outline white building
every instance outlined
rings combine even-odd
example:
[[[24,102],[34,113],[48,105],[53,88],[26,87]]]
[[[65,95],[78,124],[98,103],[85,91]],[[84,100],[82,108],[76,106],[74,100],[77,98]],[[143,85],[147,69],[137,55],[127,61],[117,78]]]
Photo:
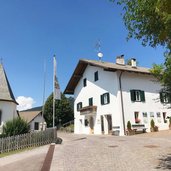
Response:
[[[12,119],[17,116],[18,116],[17,112],[16,107],[18,104],[15,99],[11,88],[9,82],[7,78],[7,76],[3,67],[1,63],[0,65],[0,133],[2,133],[2,127],[5,122]]]
[[[132,58],[132,65],[125,65],[123,56],[121,56],[116,58],[116,64],[112,63],[90,60],[81,59],[77,65],[73,74],[64,92],[66,94],[74,94],[75,101],[74,108],[75,125],[74,132],[77,134],[108,134],[115,128],[119,129],[120,135],[124,135],[127,128],[127,122],[129,121],[133,124],[144,124],[148,131],[150,131],[150,122],[152,118],[160,130],[168,129],[168,117],[171,116],[171,109],[168,109],[169,104],[164,103],[162,102],[167,102],[168,98],[160,99],[165,93],[160,93],[161,89],[160,85],[152,75],[149,70],[149,69],[136,66],[136,60]]]
[[[20,111],[19,114],[20,117],[26,121],[27,121],[28,125],[29,123],[30,130],[34,131],[41,130],[45,130],[46,128],[46,123],[44,118],[42,114],[42,107],[37,107],[23,111]]]

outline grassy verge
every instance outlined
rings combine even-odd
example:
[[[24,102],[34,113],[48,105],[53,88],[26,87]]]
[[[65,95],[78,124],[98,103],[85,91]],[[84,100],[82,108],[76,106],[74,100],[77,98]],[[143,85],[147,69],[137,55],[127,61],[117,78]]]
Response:
[[[21,149],[13,151],[2,153],[0,154],[0,158],[4,157],[15,154],[20,153],[26,151],[31,150],[37,147],[28,147],[30,148]]]

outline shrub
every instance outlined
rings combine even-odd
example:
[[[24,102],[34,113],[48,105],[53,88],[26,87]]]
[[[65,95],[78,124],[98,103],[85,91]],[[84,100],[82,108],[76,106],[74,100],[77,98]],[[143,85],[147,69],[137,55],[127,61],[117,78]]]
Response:
[[[171,117],[169,117],[169,125],[171,125]]]
[[[131,122],[129,120],[127,123],[127,129],[130,130],[131,130]]]
[[[12,120],[7,121],[5,125],[3,127],[3,134],[5,137],[10,136],[18,135],[26,133],[30,132],[29,131],[29,126],[27,122],[19,117],[15,118]]]
[[[155,127],[155,123],[153,119],[152,119],[150,124],[152,129],[153,128]]]

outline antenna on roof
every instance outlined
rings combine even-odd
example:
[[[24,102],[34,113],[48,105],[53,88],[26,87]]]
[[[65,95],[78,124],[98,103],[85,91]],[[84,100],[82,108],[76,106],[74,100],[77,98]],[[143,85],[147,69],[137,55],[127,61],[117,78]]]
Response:
[[[96,52],[97,50],[97,55],[99,59],[100,62],[103,56],[103,53],[101,51],[101,43],[100,39],[99,39],[95,46]]]

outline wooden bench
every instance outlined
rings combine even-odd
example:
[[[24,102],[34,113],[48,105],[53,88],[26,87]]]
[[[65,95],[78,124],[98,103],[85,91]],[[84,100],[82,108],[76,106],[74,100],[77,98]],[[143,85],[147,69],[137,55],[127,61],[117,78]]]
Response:
[[[143,131],[141,132],[145,133],[147,128],[146,129],[144,124],[134,124],[136,125],[132,125],[132,129],[136,131],[134,132]]]

